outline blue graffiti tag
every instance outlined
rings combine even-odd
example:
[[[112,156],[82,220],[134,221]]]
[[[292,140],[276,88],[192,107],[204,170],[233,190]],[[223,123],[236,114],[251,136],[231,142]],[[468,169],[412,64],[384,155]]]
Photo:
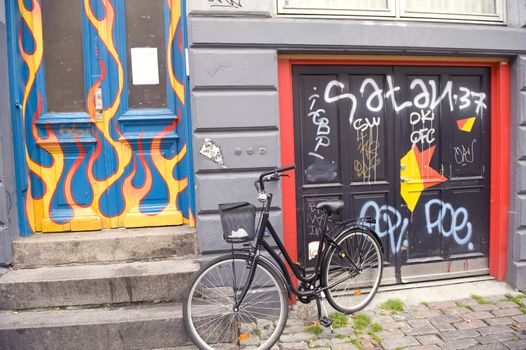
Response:
[[[433,199],[425,204],[425,210],[428,234],[432,234],[434,229],[437,228],[439,233],[441,233],[444,237],[448,237],[452,236],[456,243],[460,245],[464,245],[470,241],[472,234],[472,225],[469,221],[469,215],[467,211],[463,206],[456,209],[449,203],[444,202],[438,199]],[[431,216],[431,208],[434,206],[439,206],[439,211],[437,216],[432,221]],[[449,229],[444,226],[444,219],[449,215],[451,218]],[[473,250],[473,245],[471,242],[467,245],[469,250]]]
[[[384,237],[388,235],[390,242],[391,252],[398,253],[401,248],[404,235],[405,236],[409,222],[408,218],[403,218],[400,212],[394,207],[386,205],[379,206],[375,201],[368,201],[363,206],[360,213],[360,217],[365,217],[367,216],[375,218],[376,222],[373,226],[373,228],[380,238]],[[397,240],[396,236],[398,231],[400,234]],[[404,246],[406,246],[408,242],[404,242]],[[372,210],[372,214],[371,216],[370,210]]]
[[[466,245],[470,251],[474,249],[473,243],[470,242],[472,235],[472,225],[469,221],[469,215],[467,210],[463,207],[455,208],[449,203],[444,202],[438,199],[432,199],[425,204],[425,212],[427,233],[431,234],[436,231],[444,237],[453,237],[454,241],[459,245]],[[401,213],[394,207],[387,205],[379,206],[376,202],[371,200],[365,203],[361,208],[360,217],[371,217],[375,218],[376,222],[372,227],[381,239],[388,235],[390,244],[390,251],[393,253],[399,253],[402,247],[407,247],[409,244],[405,238],[409,224],[409,219],[403,217]],[[445,223],[446,218],[451,217],[449,228]],[[438,205],[439,211],[430,210]]]

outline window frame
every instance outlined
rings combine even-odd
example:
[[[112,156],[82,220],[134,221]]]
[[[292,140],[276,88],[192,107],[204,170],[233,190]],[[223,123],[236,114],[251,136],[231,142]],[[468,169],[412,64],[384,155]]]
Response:
[[[443,12],[410,11],[406,9],[406,0],[387,0],[388,6],[388,10],[369,10],[324,8],[322,4],[318,7],[284,6],[287,0],[276,0],[277,12],[277,16],[298,17],[333,18],[343,18],[394,20],[398,20],[428,22],[447,22],[470,23],[494,25],[506,25],[506,0],[496,0],[496,9],[495,14],[458,14]]]
[[[331,9],[325,8],[322,4],[318,7],[302,7],[292,6],[286,7],[285,5],[287,0],[277,0],[278,14],[309,15],[323,14],[324,15],[342,16],[371,17],[385,17],[387,18],[396,16],[396,0],[387,0],[387,10],[365,9]]]
[[[407,10],[406,7],[407,0],[397,0],[399,5],[399,10],[400,18],[412,18],[419,19],[423,18],[425,19],[442,20],[473,21],[485,23],[503,23],[505,20],[505,0],[495,0],[496,9],[495,14],[471,14],[467,13],[463,14],[459,14],[443,12],[436,12],[414,11]]]

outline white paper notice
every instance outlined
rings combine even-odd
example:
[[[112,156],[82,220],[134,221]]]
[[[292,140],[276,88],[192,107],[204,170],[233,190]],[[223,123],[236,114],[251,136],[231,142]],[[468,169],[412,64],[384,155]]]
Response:
[[[142,47],[140,48],[131,48],[131,59],[132,71],[133,85],[159,85],[159,74],[158,61],[157,48]]]

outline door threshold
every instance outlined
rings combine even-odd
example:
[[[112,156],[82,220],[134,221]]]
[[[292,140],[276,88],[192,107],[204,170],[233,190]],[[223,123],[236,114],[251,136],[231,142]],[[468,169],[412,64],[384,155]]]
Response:
[[[430,281],[418,282],[414,282],[399,284],[381,286],[378,291],[380,292],[395,291],[399,290],[412,289],[432,287],[449,285],[467,283],[495,280],[495,278],[488,275],[483,276],[463,277],[461,278],[445,279]]]

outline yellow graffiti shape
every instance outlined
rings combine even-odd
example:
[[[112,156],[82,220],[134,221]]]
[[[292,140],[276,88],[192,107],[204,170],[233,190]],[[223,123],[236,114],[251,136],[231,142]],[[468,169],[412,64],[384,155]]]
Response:
[[[430,164],[436,146],[432,146],[422,151],[421,152],[415,144],[412,149],[400,160],[401,169],[400,174],[401,187],[400,188],[401,195],[406,203],[409,210],[413,212],[418,202],[422,192],[426,189],[448,180],[447,179],[431,167]]]
[[[469,133],[471,132],[476,119],[476,117],[473,117],[469,118],[457,120],[457,126],[459,130],[465,132]]]
[[[424,189],[424,184],[420,181],[411,181],[411,179],[420,179],[420,172],[417,160],[412,148],[400,161],[400,172],[401,184],[400,189],[401,195],[407,205],[409,210],[413,212],[419,200],[421,193]]]

